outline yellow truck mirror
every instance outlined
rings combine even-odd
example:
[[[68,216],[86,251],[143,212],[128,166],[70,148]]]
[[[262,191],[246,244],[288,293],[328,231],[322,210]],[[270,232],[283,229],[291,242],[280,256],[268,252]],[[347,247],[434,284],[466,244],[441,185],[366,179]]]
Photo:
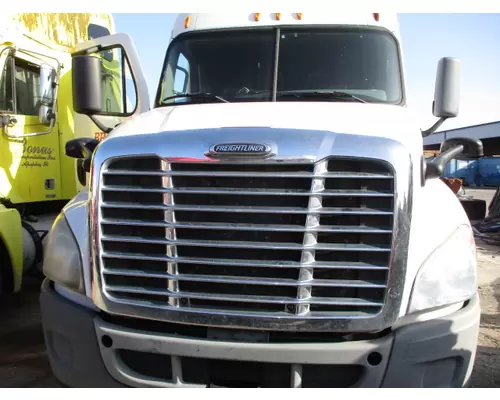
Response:
[[[40,85],[39,89],[40,97],[39,120],[41,124],[46,125],[50,124],[51,120],[55,117],[53,110],[55,99],[55,95],[56,75],[57,77],[56,70],[51,66],[43,63],[40,67]]]

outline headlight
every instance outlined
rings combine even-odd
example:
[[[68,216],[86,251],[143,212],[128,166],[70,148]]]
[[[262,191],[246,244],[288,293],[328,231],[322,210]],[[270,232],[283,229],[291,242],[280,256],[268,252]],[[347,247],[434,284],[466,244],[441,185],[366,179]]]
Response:
[[[61,213],[56,219],[49,233],[47,243],[44,248],[43,272],[46,277],[55,282],[77,292],[84,293],[84,286],[82,262],[79,247],[71,229],[63,213]]]
[[[457,303],[470,299],[477,291],[477,269],[476,249],[473,234],[469,226],[461,225],[442,245],[435,249],[422,265],[416,277],[410,301],[409,313]]]

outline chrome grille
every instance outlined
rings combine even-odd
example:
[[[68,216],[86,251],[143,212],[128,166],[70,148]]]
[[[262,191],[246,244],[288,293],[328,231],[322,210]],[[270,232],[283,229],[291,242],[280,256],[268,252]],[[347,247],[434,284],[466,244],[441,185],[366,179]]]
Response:
[[[100,206],[100,267],[104,292],[114,302],[209,313],[311,318],[320,317],[337,318],[372,317],[381,312],[386,296],[392,239],[394,204],[394,177],[390,166],[378,160],[333,158],[315,163],[256,163],[193,162],[186,160],[165,161],[156,157],[131,157],[110,160],[102,171]]]

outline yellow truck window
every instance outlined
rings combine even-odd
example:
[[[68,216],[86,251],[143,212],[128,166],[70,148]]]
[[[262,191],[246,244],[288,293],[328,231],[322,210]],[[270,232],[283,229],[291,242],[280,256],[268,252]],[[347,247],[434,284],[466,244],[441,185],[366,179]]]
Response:
[[[3,71],[1,80],[0,109],[3,111],[11,112],[15,114],[31,116],[38,116],[41,97],[39,92],[40,82],[40,70],[38,66],[27,62],[17,58],[13,59],[9,58]],[[14,69],[14,75],[12,72]]]
[[[15,80],[16,94],[16,101],[17,113],[23,115],[38,115],[38,110],[40,107],[40,68],[32,64],[16,59],[16,76]]]

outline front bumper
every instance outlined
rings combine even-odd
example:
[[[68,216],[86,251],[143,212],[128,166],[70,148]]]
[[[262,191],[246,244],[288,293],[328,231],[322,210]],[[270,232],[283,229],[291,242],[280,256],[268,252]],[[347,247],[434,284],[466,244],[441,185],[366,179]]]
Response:
[[[56,293],[48,280],[42,284],[41,307],[44,332],[51,365],[55,375],[64,384],[74,387],[118,387],[122,386],[179,387],[235,386],[248,387],[462,387],[467,385],[474,364],[480,317],[479,299],[475,297],[461,310],[447,317],[405,326],[376,339],[362,341],[271,343],[225,337],[219,340],[188,336],[190,331],[182,335],[146,328],[140,329],[106,321],[106,317],[71,302]]]

